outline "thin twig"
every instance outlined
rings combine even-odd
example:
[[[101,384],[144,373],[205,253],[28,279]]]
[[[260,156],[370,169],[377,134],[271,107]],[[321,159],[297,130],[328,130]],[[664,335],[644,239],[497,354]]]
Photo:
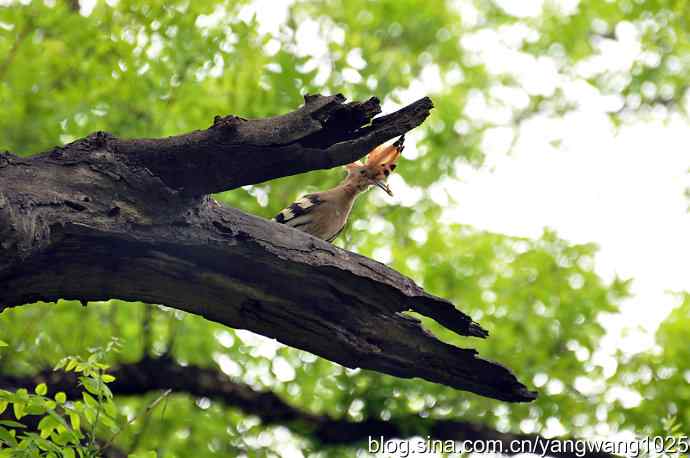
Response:
[[[150,420],[153,417],[150,415],[146,415],[142,420],[141,426],[135,435],[133,439],[128,448],[127,454],[129,455],[135,451],[138,446],[148,427]]]
[[[172,389],[167,389],[156,399],[152,403],[148,405],[145,411],[129,420],[125,426],[126,427],[130,425],[136,421],[141,415],[146,415],[152,410],[164,399],[172,392]],[[105,451],[109,447],[110,447],[115,439],[125,428],[121,428],[106,442],[100,450],[101,452]]]

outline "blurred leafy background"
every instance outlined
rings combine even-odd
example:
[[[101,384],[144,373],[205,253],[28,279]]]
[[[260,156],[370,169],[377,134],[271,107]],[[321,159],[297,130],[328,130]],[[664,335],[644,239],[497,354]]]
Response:
[[[489,425],[496,430],[595,438],[666,434],[661,418],[672,417],[684,432],[690,431],[690,301],[686,292],[676,291],[676,307],[657,329],[654,344],[640,354],[605,341],[608,326],[631,294],[631,279],[601,276],[596,269],[596,244],[568,242],[546,228],[539,237],[519,237],[481,230],[447,216],[457,206],[452,184],[465,169],[486,166],[488,140],[501,129],[511,140],[503,155],[518,141],[521,127],[533,119],[563,119],[578,107],[580,96],[567,88],[585,87],[603,101],[607,122],[617,127],[642,120],[686,119],[690,62],[690,2],[683,0],[552,0],[521,2],[482,0],[430,0],[162,1],[0,0],[0,149],[27,156],[102,129],[124,137],[160,137],[208,127],[216,113],[260,118],[296,109],[305,93],[342,93],[352,100],[380,96],[387,111],[430,94],[436,106],[429,120],[414,133],[392,186],[401,195],[392,202],[373,191],[360,199],[339,245],[385,262],[415,279],[431,292],[450,299],[492,332],[486,341],[463,340],[427,321],[426,326],[446,341],[477,347],[482,355],[510,366],[520,378],[542,394],[530,405],[511,405],[417,380],[405,380],[366,371],[350,370],[247,332],[234,330],[164,307],[114,300],[85,307],[69,301],[6,310],[0,317],[0,338],[10,345],[0,350],[0,373],[27,376],[116,336],[124,345],[111,364],[141,361],[146,355],[170,354],[177,363],[215,368],[255,388],[271,390],[300,410],[353,420],[405,418],[407,430],[425,434],[422,419],[453,418]],[[156,450],[160,457],[265,456],[366,456],[361,444],[325,447],[307,429],[263,425],[261,420],[216,401],[174,392],[164,413],[131,424],[116,442],[124,451]],[[221,202],[269,218],[298,195],[336,184],[343,171],[329,170],[290,177],[217,195]],[[636,51],[618,67],[609,65],[607,51],[632,40]],[[117,398],[123,414],[142,411],[155,395]],[[499,46],[507,59],[486,57],[487,42]]]

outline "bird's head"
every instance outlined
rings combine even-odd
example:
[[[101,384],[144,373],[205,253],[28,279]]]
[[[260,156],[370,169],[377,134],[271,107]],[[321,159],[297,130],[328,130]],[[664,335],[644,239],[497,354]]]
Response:
[[[396,167],[396,163],[400,155],[404,148],[404,135],[393,143],[389,145],[384,144],[377,147],[368,154],[366,163],[362,163],[358,161],[345,166],[348,172],[347,181],[351,184],[359,191],[365,190],[372,185],[379,187],[392,197],[393,194],[386,182],[388,177]]]

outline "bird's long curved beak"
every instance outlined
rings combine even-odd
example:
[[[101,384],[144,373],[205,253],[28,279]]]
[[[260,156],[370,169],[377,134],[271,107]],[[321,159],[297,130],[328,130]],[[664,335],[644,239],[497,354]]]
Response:
[[[375,185],[380,188],[388,194],[388,195],[393,196],[393,194],[388,185],[383,181],[377,181],[376,180]]]

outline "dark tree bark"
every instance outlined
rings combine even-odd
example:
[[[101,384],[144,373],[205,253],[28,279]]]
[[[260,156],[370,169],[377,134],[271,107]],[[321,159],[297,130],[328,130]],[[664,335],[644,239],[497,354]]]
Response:
[[[433,106],[426,97],[393,114],[372,119],[380,110],[378,99],[345,104],[343,96],[305,96],[305,105],[292,113],[268,119],[248,120],[234,117],[217,118],[209,129],[164,139],[124,140],[102,132],[24,160],[9,153],[0,153],[0,309],[40,301],[121,299],[161,304],[184,310],[233,327],[251,330],[348,366],[371,369],[401,377],[418,377],[505,401],[529,401],[536,397],[503,366],[479,358],[475,350],[458,348],[439,341],[403,312],[415,311],[464,336],[486,337],[487,332],[447,301],[426,293],[409,279],[375,261],[341,249],[299,231],[220,205],[206,194],[297,173],[349,163],[363,156],[373,147],[422,123]]]
[[[612,458],[613,455],[603,452],[588,451],[583,456],[565,444],[569,438],[546,438],[531,434],[501,432],[487,426],[471,422],[446,419],[423,418],[414,414],[383,420],[371,418],[358,422],[303,411],[287,403],[271,391],[258,391],[245,384],[237,382],[216,369],[199,367],[191,365],[181,366],[168,357],[155,359],[146,358],[136,363],[121,365],[108,372],[117,378],[109,385],[114,394],[139,396],[151,392],[171,389],[177,393],[185,393],[197,397],[206,397],[260,418],[264,425],[285,425],[297,434],[305,435],[323,445],[353,445],[367,441],[369,437],[377,440],[382,436],[386,439],[419,437],[445,441],[476,442],[500,441],[506,455],[516,455],[518,451],[515,444],[530,443],[537,456],[545,446],[547,455],[562,458]],[[26,378],[0,375],[0,388],[11,389],[24,388],[31,389],[41,383],[46,383],[52,393],[62,391],[71,399],[80,399],[81,393],[75,373],[47,370]]]

